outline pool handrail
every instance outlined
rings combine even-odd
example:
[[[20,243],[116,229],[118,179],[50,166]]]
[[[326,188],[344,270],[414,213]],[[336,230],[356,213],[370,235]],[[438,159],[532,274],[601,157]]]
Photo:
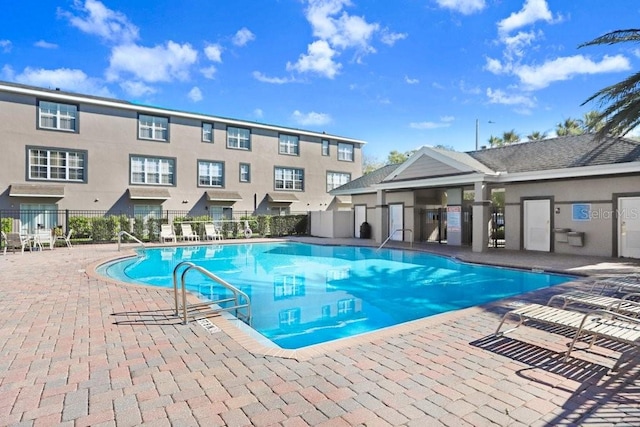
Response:
[[[118,233],[117,237],[118,237],[117,243],[118,241],[118,251],[122,250],[121,249],[121,239],[122,235],[126,235],[133,240],[137,242],[144,248],[145,244],[137,238],[128,232],[123,230],[122,230]]]
[[[378,247],[376,251],[381,249],[391,238],[396,232],[401,231],[406,231],[411,232],[410,246],[412,249],[413,239],[413,230],[410,228],[399,228],[390,233],[386,240]]]
[[[210,310],[214,313],[222,311],[236,310],[236,317],[240,318],[238,310],[244,308],[248,311],[245,316],[246,323],[251,324],[251,307],[250,300],[247,294],[206,269],[189,261],[182,261],[174,267],[173,274],[174,297],[175,307],[175,315],[179,317],[178,288],[177,274],[180,268],[184,267],[181,276],[181,282],[182,318],[183,324],[188,324],[188,311],[198,307],[209,306],[226,302],[234,302],[234,306],[226,307],[213,308]],[[216,300],[210,300],[203,302],[188,305],[186,301],[186,274],[192,270],[197,271],[209,278],[233,293],[234,297]],[[242,298],[245,303],[240,303]]]

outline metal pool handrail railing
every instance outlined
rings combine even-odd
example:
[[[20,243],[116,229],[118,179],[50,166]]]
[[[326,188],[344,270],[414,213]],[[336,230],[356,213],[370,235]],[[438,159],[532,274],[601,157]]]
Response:
[[[198,310],[196,314],[213,314],[218,312],[235,310],[235,314],[237,318],[244,317],[245,322],[250,325],[251,323],[251,308],[249,296],[240,290],[204,268],[189,261],[182,261],[173,269],[173,279],[175,310],[175,315],[180,317],[180,312],[178,292],[178,281],[177,276],[180,269],[184,266],[184,270],[181,275],[181,282],[182,318],[184,325],[188,324],[189,311]],[[214,281],[223,287],[232,292],[233,297],[207,301],[193,304],[186,304],[186,285],[185,280],[187,273],[192,270],[195,270]],[[217,305],[227,302],[234,302],[234,306],[226,307],[211,308],[208,310],[199,310],[202,308],[213,305]],[[246,308],[246,314],[243,315],[237,310]],[[245,300],[243,304],[241,300]]]
[[[137,242],[143,247],[145,247],[145,244],[137,238],[126,231],[123,230],[118,233],[118,251],[120,251],[121,247],[121,239],[122,235],[126,235],[130,238]]]
[[[392,232],[387,238],[377,249],[378,250],[382,248],[391,238],[396,232],[401,231],[407,231],[411,232],[410,246],[412,249],[413,239],[413,230],[409,228],[404,228],[402,229],[397,229]]]

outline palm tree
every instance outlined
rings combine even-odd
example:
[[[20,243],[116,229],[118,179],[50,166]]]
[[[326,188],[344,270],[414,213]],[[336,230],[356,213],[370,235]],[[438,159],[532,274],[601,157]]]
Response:
[[[503,135],[502,139],[506,145],[519,142],[520,140],[520,135],[515,132],[515,129],[512,129],[512,130],[504,132],[503,131]]]
[[[570,118],[566,118],[564,122],[556,125],[556,135],[561,136],[580,135],[584,133],[579,120],[574,119]]]
[[[536,141],[545,139],[548,136],[546,132],[534,131],[532,131],[531,134],[530,134],[526,136],[529,141]]]
[[[598,99],[601,106],[605,107],[599,114],[599,118],[604,122],[604,126],[596,132],[596,137],[601,138],[607,135],[623,136],[640,124],[640,71],[620,82],[604,88],[597,92],[586,100],[582,105]],[[626,42],[640,42],[640,29],[629,29],[610,32],[579,46],[581,47],[605,44],[609,45]]]
[[[605,125],[604,121],[599,112],[595,111],[589,111],[583,115],[583,117],[581,120],[581,125],[585,133],[596,133],[600,131]]]
[[[491,147],[500,147],[504,145],[504,142],[501,138],[491,135],[488,141]]]

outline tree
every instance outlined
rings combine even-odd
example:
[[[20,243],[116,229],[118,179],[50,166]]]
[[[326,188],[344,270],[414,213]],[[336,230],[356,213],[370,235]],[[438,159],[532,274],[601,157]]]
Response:
[[[586,113],[582,117],[581,124],[582,128],[585,133],[596,133],[600,131],[605,125],[604,121],[600,115],[597,111],[590,111]]]
[[[640,71],[620,82],[604,88],[600,90],[584,101],[583,105],[595,100],[605,109],[598,113],[604,124],[596,133],[596,138],[601,138],[607,135],[624,136],[640,124]],[[627,42],[640,42],[640,29],[627,29],[610,32],[579,46],[579,48],[597,45],[609,45]]]
[[[499,137],[498,137],[491,135],[488,141],[491,147],[500,147],[504,145],[504,141]]]
[[[383,166],[384,166],[384,163],[380,161],[376,158],[369,155],[363,155],[362,170],[363,175],[374,171],[378,169]]]
[[[520,141],[520,135],[514,130],[516,129],[512,129],[512,130],[504,132],[503,133],[502,139],[505,145],[516,143]]]
[[[547,134],[546,132],[534,131],[533,131],[528,135],[525,137],[530,141],[536,141],[546,139],[548,135]]]
[[[556,132],[557,136],[561,136],[580,135],[584,133],[583,129],[579,120],[573,119],[568,117],[565,121],[556,125]]]

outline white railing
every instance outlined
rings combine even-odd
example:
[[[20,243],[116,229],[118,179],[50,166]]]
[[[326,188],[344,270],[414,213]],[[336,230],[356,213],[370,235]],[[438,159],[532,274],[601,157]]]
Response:
[[[127,236],[133,240],[137,242],[143,247],[145,247],[145,244],[137,238],[129,233],[123,230],[118,233],[118,251],[122,250],[121,249],[121,241],[122,235],[126,235]]]
[[[412,248],[413,240],[413,230],[409,228],[405,228],[401,229],[397,229],[392,232],[387,238],[377,249],[378,250],[382,248],[392,237],[396,232],[400,231],[405,232],[403,231],[407,231],[411,233],[410,243],[410,247]]]

